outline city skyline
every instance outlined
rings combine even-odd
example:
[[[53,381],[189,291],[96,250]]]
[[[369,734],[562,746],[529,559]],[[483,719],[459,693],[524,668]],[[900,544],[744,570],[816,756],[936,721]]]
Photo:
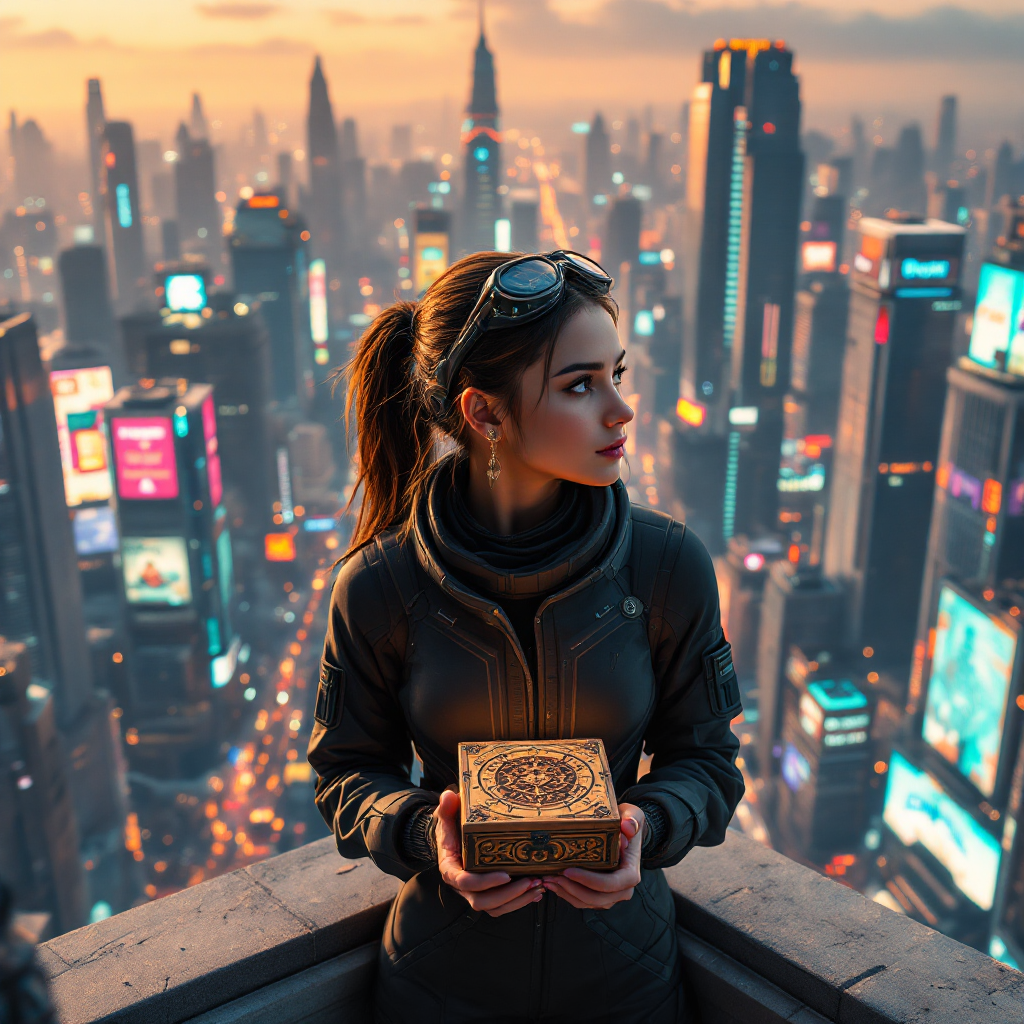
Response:
[[[807,128],[839,129],[851,113],[883,118],[883,138],[908,118],[919,118],[931,130],[933,96],[954,86],[966,121],[978,135],[969,144],[995,145],[999,129],[1024,142],[1024,108],[1011,108],[1006,82],[1020,73],[1024,18],[1004,0],[940,9],[921,3],[903,5],[897,18],[873,0],[850,6],[827,0],[758,8],[706,3],[684,8],[651,0],[576,0],[572,4],[535,0],[528,4],[490,3],[487,10],[488,31],[502,55],[498,86],[504,98],[506,125],[589,118],[597,105],[612,115],[640,109],[655,97],[665,97],[654,117],[665,122],[689,93],[702,47],[717,35],[782,37],[797,54]],[[50,0],[25,12],[0,17],[0,43],[7,57],[0,71],[0,91],[21,117],[37,117],[65,157],[80,152],[80,82],[101,75],[112,116],[131,119],[142,133],[170,136],[193,90],[201,92],[213,119],[214,136],[230,141],[254,105],[297,128],[313,53],[320,52],[341,115],[390,116],[456,123],[462,109],[467,54],[475,34],[476,4],[459,0],[413,5],[404,0],[320,8],[307,0],[173,4],[154,33],[151,19],[118,0],[106,0],[85,10],[63,0]]]

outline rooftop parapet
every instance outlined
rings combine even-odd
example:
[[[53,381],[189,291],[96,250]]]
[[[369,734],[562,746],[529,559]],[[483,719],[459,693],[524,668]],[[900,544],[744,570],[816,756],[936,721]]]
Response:
[[[64,1023],[177,1024],[287,1024],[317,1021],[369,1024],[368,995],[381,927],[399,883],[367,861],[341,861],[329,838],[50,940],[38,950],[50,978],[59,1020]],[[696,850],[666,874],[676,897],[689,976],[706,1024],[774,1024],[778,1022],[857,1024],[1018,1024],[1024,1017],[1024,976],[978,952],[862,897],[731,830],[723,847]]]

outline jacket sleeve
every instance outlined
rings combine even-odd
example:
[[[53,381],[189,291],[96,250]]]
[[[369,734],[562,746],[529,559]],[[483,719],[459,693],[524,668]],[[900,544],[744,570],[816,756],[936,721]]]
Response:
[[[673,524],[672,529],[685,531],[669,579],[662,624],[652,650],[659,697],[645,737],[646,752],[653,755],[650,772],[618,797],[626,803],[651,802],[658,804],[666,820],[665,836],[644,858],[643,867],[667,867],[679,862],[694,845],[710,846],[721,844],[733,813],[745,790],[742,775],[735,763],[740,744],[730,728],[731,719],[740,713],[739,693],[730,650],[721,628],[717,580],[710,556],[698,538],[681,524]]]
[[[397,694],[402,680],[407,618],[397,596],[383,576],[374,544],[352,555],[339,572],[333,589],[308,758],[317,775],[315,799],[319,811],[333,831],[341,855],[350,858],[370,857],[382,870],[406,880],[425,866],[412,861],[403,847],[403,833],[410,816],[420,808],[437,805],[437,795],[411,785],[410,776],[412,741]]]

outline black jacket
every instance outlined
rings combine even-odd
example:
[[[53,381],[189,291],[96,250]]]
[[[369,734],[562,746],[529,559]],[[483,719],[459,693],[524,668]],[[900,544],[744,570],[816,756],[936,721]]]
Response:
[[[513,629],[500,606],[464,585],[440,559],[434,532],[445,527],[436,512],[437,473],[408,538],[386,532],[345,561],[334,587],[308,759],[317,773],[316,802],[345,857],[370,856],[381,869],[410,882],[396,900],[384,939],[377,1008],[380,1021],[598,1020],[617,1013],[608,980],[618,972],[633,1008],[652,1024],[677,980],[671,898],[657,868],[677,863],[693,845],[718,845],[744,789],[729,721],[740,711],[736,678],[720,625],[717,583],[710,558],[698,538],[667,516],[631,504],[621,483],[613,487],[614,515],[605,552],[585,575],[542,600],[535,621],[539,678],[533,679]],[[404,824],[416,809],[436,804],[439,792],[456,781],[456,748],[459,741],[600,736],[605,742],[620,802],[656,801],[668,821],[666,838],[645,858],[641,896],[602,912],[579,912],[556,898],[498,919],[480,918],[429,869],[409,859],[402,842]],[[519,929],[524,932],[512,943],[524,957],[526,939],[534,957],[520,966],[534,980],[505,1018],[439,988],[438,958],[455,956],[447,941],[464,944],[456,973],[464,984],[464,963],[481,956],[477,974],[488,972],[484,932],[503,947]],[[535,963],[538,937],[528,922],[543,918],[544,948],[600,941],[617,951],[612,964],[580,951],[587,968],[569,995]],[[583,992],[596,992],[591,969],[602,974],[600,1003],[590,1012],[579,1009]],[[422,785],[410,783],[411,743],[423,762]],[[649,774],[636,782],[642,747],[654,756]],[[637,977],[653,985],[644,1004]]]

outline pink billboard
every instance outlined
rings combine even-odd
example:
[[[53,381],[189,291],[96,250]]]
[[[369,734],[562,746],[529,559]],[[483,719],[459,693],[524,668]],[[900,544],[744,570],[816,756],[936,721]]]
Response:
[[[179,492],[172,424],[171,419],[166,417],[112,419],[112,430],[118,494],[123,499],[138,499],[151,500],[176,498]]]
[[[223,490],[221,464],[218,451],[218,440],[216,430],[216,420],[213,396],[209,395],[204,402],[202,408],[202,418],[211,504],[215,508],[220,504],[223,494]]]

